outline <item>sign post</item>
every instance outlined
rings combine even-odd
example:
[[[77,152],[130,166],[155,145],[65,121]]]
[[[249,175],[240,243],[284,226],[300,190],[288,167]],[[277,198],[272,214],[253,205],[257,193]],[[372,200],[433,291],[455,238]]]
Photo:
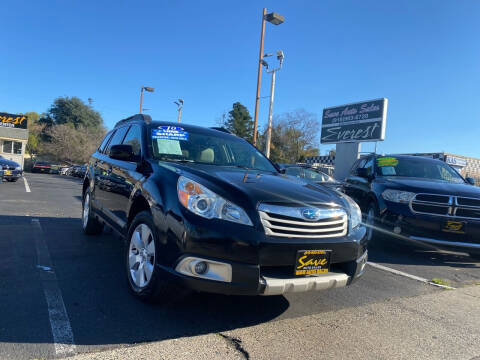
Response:
[[[388,99],[382,98],[367,101],[326,108],[323,110],[321,136],[321,144],[336,144],[335,169],[334,175],[336,179],[343,180],[348,174],[348,172],[353,164],[359,157],[361,142],[370,142],[383,141],[385,137],[387,105],[388,105]]]

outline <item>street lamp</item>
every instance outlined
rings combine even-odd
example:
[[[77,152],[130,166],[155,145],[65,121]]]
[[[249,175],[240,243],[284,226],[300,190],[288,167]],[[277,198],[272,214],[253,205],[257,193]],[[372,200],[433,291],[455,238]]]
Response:
[[[264,44],[265,26],[265,22],[267,21],[275,25],[281,25],[284,21],[284,17],[274,12],[267,14],[267,10],[265,7],[263,10],[261,31],[260,46],[259,59],[257,81],[257,87],[255,107],[254,124],[253,145],[256,145],[257,139],[258,110],[259,105],[261,82],[262,68],[263,64],[262,62],[263,58]]]
[[[178,101],[174,101],[174,102],[177,106],[178,114],[177,122],[180,123],[181,119],[181,115],[184,103],[184,100],[182,99],[178,99]]]
[[[139,111],[140,115],[142,112],[143,96],[143,92],[144,90],[148,92],[154,92],[154,88],[145,86],[143,86],[141,87],[140,104],[140,113]]]
[[[276,71],[280,70],[282,67],[284,59],[284,54],[282,50],[278,50],[277,53],[277,58],[279,62],[279,67],[268,71],[268,63],[262,60],[265,64],[262,63],[266,68],[267,73],[272,73],[271,89],[270,98],[270,102],[268,122],[267,132],[266,147],[265,153],[268,159],[270,158],[271,136],[272,132],[273,112],[274,93],[275,87],[275,77]],[[272,56],[272,54],[265,54],[264,57]]]

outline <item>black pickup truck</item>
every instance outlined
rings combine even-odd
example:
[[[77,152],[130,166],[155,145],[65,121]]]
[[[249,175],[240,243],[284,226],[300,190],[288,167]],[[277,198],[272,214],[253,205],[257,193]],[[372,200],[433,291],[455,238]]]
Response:
[[[124,261],[130,291],[142,299],[169,298],[175,293],[172,288],[180,285],[194,290],[228,294],[269,295],[344,287],[363,275],[367,258],[366,229],[361,223],[361,212],[356,203],[347,196],[317,184],[285,175],[259,151],[246,141],[225,131],[181,124],[151,121],[150,116],[138,115],[119,122],[107,136],[89,161],[83,185],[83,229],[88,235],[99,234],[105,222],[126,238]]]
[[[395,238],[400,240],[426,243],[434,246],[467,252],[474,258],[480,258],[480,188],[473,186],[473,179],[461,177],[452,167],[441,161],[423,157],[400,155],[369,155],[358,160],[353,166],[344,186],[345,192],[358,203],[364,212],[368,238],[389,239]]]

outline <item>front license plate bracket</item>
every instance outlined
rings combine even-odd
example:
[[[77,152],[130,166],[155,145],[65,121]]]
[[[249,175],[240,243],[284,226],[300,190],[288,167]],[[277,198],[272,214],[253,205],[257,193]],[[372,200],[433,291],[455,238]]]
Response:
[[[331,250],[301,250],[297,252],[294,273],[295,276],[299,276],[316,275],[328,273],[330,268],[330,264]]]

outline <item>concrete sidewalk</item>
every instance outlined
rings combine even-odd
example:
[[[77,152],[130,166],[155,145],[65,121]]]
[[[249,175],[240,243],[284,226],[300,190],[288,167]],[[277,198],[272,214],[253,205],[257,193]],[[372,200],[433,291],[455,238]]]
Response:
[[[329,358],[342,359],[468,359],[480,358],[480,286],[472,286],[455,290],[440,290],[432,294],[409,298],[399,298],[381,303],[349,308],[338,311],[270,322],[263,324],[221,333],[175,339],[116,349],[98,353],[82,354],[69,358],[77,360],[98,359],[106,360],[127,359],[143,360],[160,359],[321,359]]]

